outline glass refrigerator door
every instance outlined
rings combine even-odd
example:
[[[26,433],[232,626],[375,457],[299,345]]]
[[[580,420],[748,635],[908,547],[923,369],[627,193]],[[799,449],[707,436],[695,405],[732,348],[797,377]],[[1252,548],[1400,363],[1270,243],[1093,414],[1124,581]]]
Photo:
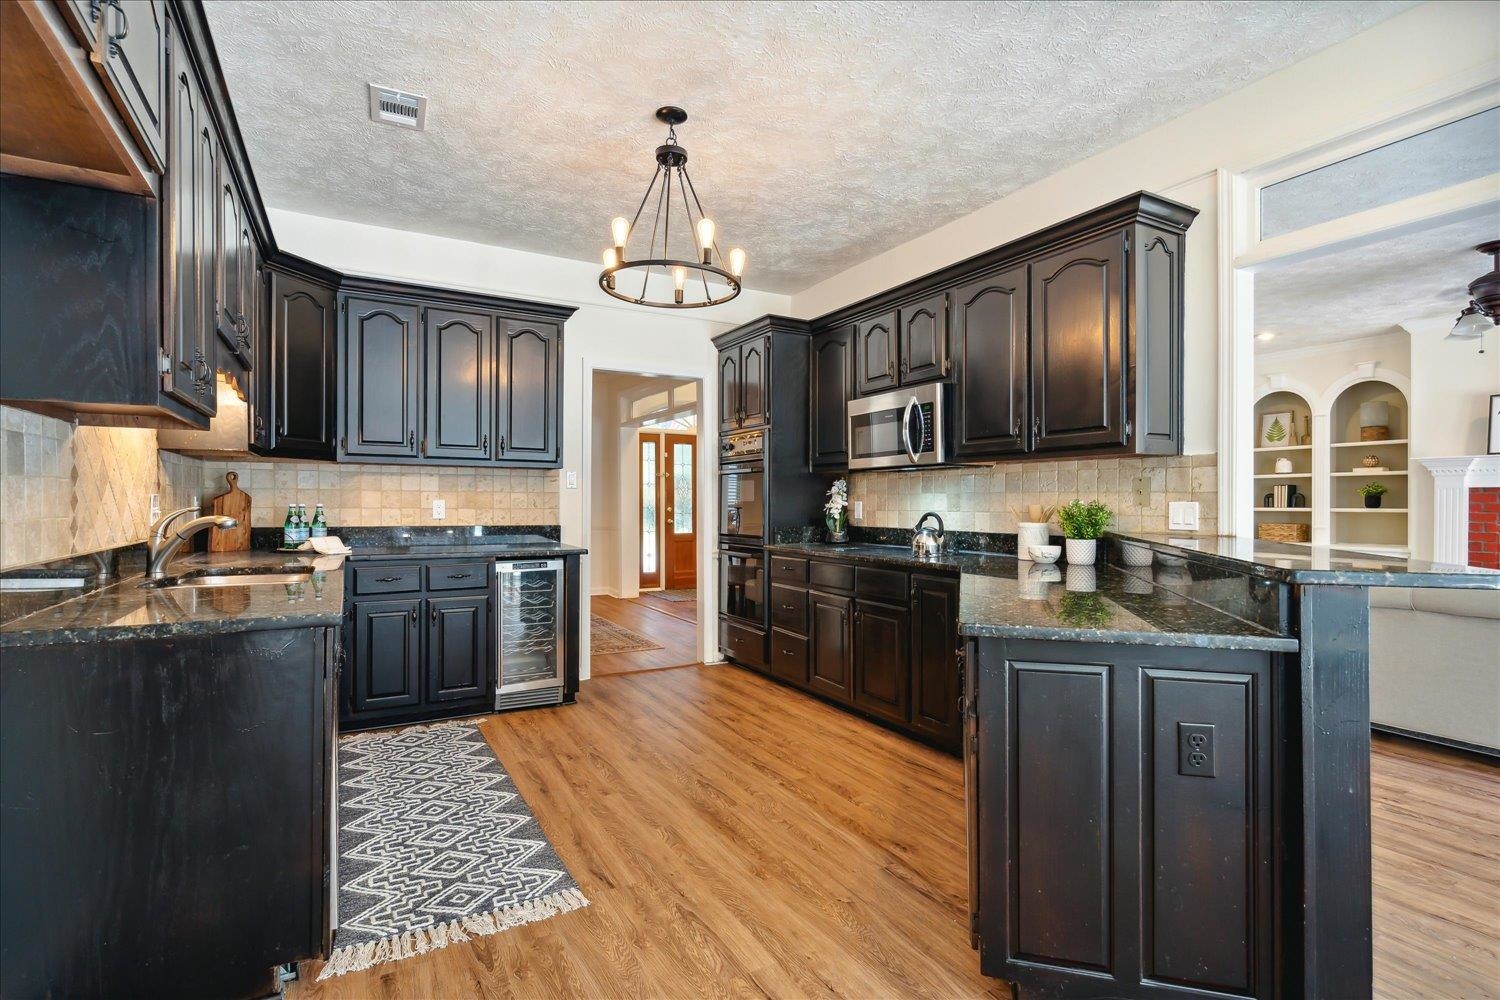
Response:
[[[501,564],[499,571],[499,629],[500,690],[505,691],[554,685],[562,678],[560,565],[541,564],[533,568],[518,568]]]

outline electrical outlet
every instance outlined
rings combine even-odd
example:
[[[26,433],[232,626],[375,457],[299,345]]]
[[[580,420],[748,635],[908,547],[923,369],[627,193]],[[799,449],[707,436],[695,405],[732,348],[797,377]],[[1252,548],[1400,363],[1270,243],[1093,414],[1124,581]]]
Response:
[[[852,511],[851,519],[855,521],[862,521],[863,517],[863,506],[862,501],[852,501],[851,507]]]
[[[1150,474],[1143,474],[1133,479],[1134,504],[1140,508],[1150,508],[1152,491],[1151,486],[1152,480]]]
[[[578,485],[577,472],[573,470],[567,470],[565,477],[565,488],[570,489],[577,489]]]
[[[151,493],[149,501],[149,518],[154,521],[161,514],[160,499],[160,495],[156,493]]]
[[[1187,501],[1174,501],[1169,503],[1169,521],[1168,530],[1193,531],[1198,530],[1200,525],[1199,515],[1200,507],[1199,502]]]
[[[1196,724],[1179,722],[1177,726],[1179,751],[1179,775],[1211,777],[1215,777],[1214,742],[1214,726],[1210,724]]]
[[[446,519],[446,501],[441,499],[434,499],[432,502],[432,518],[436,520]]]

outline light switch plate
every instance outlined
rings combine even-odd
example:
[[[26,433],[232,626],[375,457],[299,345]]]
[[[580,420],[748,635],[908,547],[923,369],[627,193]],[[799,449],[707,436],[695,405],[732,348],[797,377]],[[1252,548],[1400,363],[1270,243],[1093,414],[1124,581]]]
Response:
[[[861,521],[863,517],[863,506],[862,501],[852,501],[851,507],[852,511],[852,520],[857,521]]]
[[[446,501],[441,499],[434,499],[432,502],[432,518],[438,520],[446,518]]]
[[[570,489],[578,489],[577,472],[573,470],[567,470],[565,477],[565,488]]]
[[[1169,503],[1169,530],[1181,530],[1185,531],[1198,530],[1200,525],[1199,516],[1200,506],[1198,502],[1190,501],[1174,501]]]
[[[156,493],[151,493],[149,501],[149,518],[153,521],[160,516],[161,512],[160,503],[160,495]]]

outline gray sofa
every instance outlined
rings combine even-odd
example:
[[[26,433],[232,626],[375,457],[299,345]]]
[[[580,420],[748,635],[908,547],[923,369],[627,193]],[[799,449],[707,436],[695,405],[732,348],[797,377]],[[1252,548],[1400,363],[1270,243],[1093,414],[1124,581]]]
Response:
[[[1370,589],[1370,686],[1372,723],[1395,730],[1500,752],[1500,592],[1393,588]]]

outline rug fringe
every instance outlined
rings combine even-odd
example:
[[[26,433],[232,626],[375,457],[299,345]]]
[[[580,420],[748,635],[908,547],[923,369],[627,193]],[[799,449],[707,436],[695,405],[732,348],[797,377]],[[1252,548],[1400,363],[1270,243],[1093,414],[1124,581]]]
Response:
[[[390,736],[402,733],[463,726],[479,726],[487,716],[481,715],[458,719],[446,720],[425,724],[365,731],[339,736],[340,745],[356,743]]]
[[[318,981],[370,968],[376,965],[417,956],[428,952],[578,909],[590,905],[581,890],[577,887],[485,913],[466,915],[430,928],[419,928],[396,937],[334,949],[317,976]]]

